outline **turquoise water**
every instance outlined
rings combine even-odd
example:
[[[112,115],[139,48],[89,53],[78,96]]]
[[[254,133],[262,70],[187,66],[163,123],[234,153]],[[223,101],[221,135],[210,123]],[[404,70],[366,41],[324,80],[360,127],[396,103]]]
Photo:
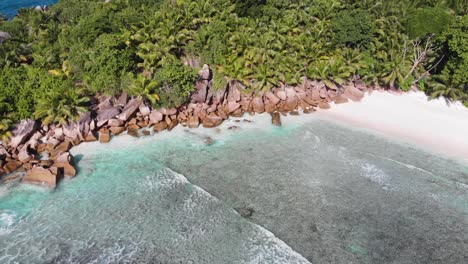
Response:
[[[29,8],[34,7],[40,5],[40,6],[53,4],[57,2],[57,0],[1,0],[0,3],[0,14],[4,15],[10,18],[16,15],[18,9],[23,8]]]
[[[79,173],[76,178],[63,182],[55,192],[25,185],[0,187],[0,263],[308,263],[462,263],[468,259],[468,169],[457,162],[379,137],[312,118],[302,123],[287,122],[284,128],[268,127],[268,118],[255,117],[252,123],[230,121],[219,129],[196,129],[186,133],[182,127],[173,132],[138,138],[127,136],[116,137],[108,146],[97,143],[81,145],[73,150],[79,165]],[[241,209],[250,211],[252,216],[244,217],[236,212]],[[215,140],[213,145],[204,144],[207,134]],[[226,129],[234,125],[240,129]]]

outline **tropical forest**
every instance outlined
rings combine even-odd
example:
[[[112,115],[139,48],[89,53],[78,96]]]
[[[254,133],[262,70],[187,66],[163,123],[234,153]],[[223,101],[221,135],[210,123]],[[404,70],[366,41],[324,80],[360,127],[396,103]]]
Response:
[[[223,88],[231,81],[238,81],[247,91],[258,93],[283,85],[297,85],[303,77],[324,82],[328,86],[342,85],[352,80],[360,80],[367,85],[405,91],[417,89],[434,98],[445,97],[447,102],[460,101],[468,105],[468,4],[466,0],[233,0],[109,0],[61,0],[47,10],[20,9],[14,18],[0,17],[0,128],[4,136],[20,119],[32,118],[43,122],[64,124],[77,118],[79,113],[87,111],[95,97],[101,95],[117,96],[124,92],[144,100],[155,107],[171,107],[183,104],[194,90],[198,71],[203,64],[209,64],[213,72],[213,89]]]

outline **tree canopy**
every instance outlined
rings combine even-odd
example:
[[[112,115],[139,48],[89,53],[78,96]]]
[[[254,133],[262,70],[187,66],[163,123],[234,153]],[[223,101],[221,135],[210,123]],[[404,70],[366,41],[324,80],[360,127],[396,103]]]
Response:
[[[249,0],[158,0],[114,0],[106,2],[99,0],[61,0],[47,11],[23,9],[11,20],[0,19],[0,32],[8,33],[9,38],[2,38],[0,45],[0,117],[4,127],[22,118],[33,117],[53,122],[71,119],[88,106],[86,98],[102,94],[117,95],[124,92],[144,98],[156,106],[173,106],[183,103],[194,88],[195,71],[185,64],[188,58],[210,64],[214,70],[215,85],[221,86],[230,80],[236,80],[253,90],[265,90],[285,84],[296,85],[302,76],[339,85],[358,77],[368,84],[407,90],[414,84],[434,96],[444,95],[450,100],[460,100],[468,104],[468,21],[466,0],[385,0],[296,0],[292,1],[278,0],[253,1]]]

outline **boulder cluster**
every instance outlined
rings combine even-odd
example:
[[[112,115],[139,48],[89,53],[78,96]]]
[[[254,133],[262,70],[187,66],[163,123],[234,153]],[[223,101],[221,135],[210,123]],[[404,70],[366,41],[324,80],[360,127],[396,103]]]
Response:
[[[281,125],[280,114],[297,114],[300,108],[304,113],[312,113],[316,108],[329,109],[331,102],[344,103],[350,100],[360,102],[368,88],[358,81],[342,86],[326,84],[321,81],[311,80],[304,78],[299,86],[283,86],[263,92],[248,92],[245,86],[236,81],[230,81],[224,89],[212,89],[212,73],[208,65],[204,65],[199,74],[199,79],[196,84],[196,90],[191,96],[189,102],[177,108],[165,108],[155,109],[140,98],[130,98],[125,92],[118,97],[103,96],[96,98],[90,112],[82,113],[79,120],[65,125],[58,125],[54,124],[46,125],[34,120],[24,120],[12,131],[13,136],[9,141],[0,144],[0,175],[9,174],[17,170],[24,171],[23,182],[42,184],[55,187],[62,177],[74,177],[76,173],[72,156],[69,152],[72,146],[85,142],[99,141],[105,144],[111,140],[112,135],[118,135],[126,131],[131,135],[137,135],[140,128],[151,128],[156,132],[171,130],[178,125],[194,128],[201,126],[211,128],[219,125],[230,116],[240,117],[247,113],[271,113],[273,125]],[[3,176],[3,181],[13,178]]]

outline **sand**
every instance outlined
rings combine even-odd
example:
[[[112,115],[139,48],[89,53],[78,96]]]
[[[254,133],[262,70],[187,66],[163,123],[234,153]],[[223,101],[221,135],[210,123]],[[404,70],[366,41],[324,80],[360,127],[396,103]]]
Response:
[[[316,113],[319,117],[381,134],[385,136],[415,145],[431,151],[468,162],[468,109],[459,102],[449,103],[443,98],[431,100],[422,92],[412,92],[400,94],[374,91],[371,95],[366,95],[361,102],[351,102],[344,104],[332,105],[331,109],[325,110],[320,110]]]

